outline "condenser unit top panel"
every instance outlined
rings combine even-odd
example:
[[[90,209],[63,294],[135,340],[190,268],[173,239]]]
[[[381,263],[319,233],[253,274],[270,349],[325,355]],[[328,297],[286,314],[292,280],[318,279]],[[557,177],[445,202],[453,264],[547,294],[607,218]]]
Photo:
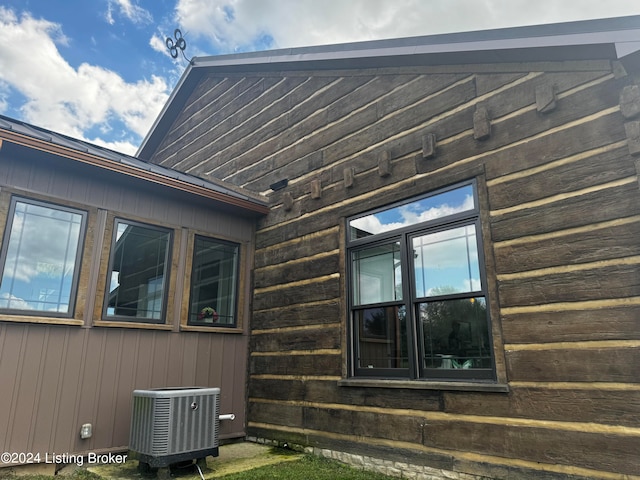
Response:
[[[144,390],[134,390],[133,395],[137,397],[162,398],[167,398],[182,397],[190,395],[220,395],[220,388],[214,387],[178,387],[174,388],[170,387],[168,388],[163,388]]]

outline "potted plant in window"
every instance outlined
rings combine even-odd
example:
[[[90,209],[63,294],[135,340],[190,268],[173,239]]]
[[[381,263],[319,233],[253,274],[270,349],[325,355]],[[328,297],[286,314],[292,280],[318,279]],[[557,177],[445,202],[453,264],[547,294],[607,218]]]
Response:
[[[201,321],[207,323],[214,323],[218,321],[219,316],[215,309],[211,307],[205,307],[198,313],[197,317],[198,321]]]

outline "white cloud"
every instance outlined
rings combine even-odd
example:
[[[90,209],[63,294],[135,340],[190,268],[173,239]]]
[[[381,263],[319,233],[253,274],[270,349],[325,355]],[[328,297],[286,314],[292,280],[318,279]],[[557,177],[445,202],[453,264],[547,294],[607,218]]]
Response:
[[[9,85],[4,82],[0,80],[0,114],[5,112],[9,106],[8,98],[10,91]]]
[[[35,309],[35,307],[23,299],[15,296],[9,293],[2,293],[0,296],[0,307],[5,308],[10,308],[20,310],[31,310]]]
[[[109,0],[106,14],[105,15],[107,22],[111,25],[115,25],[115,20],[113,14],[116,8],[120,16],[123,16],[131,22],[135,24],[148,24],[153,22],[153,17],[151,13],[137,5],[130,0]]]
[[[137,146],[125,139],[109,144],[98,138],[87,139],[84,133],[93,128],[121,122],[127,131],[124,137],[132,138],[145,135],[168,97],[169,88],[165,80],[156,76],[129,84],[114,72],[97,66],[83,63],[75,70],[61,55],[56,44],[67,41],[58,25],[41,19],[36,19],[25,13],[19,20],[12,11],[0,6],[0,44],[13,46],[0,49],[0,83],[24,96],[26,101],[21,108],[24,119],[29,122],[76,138],[85,139],[98,144],[109,145],[127,153],[134,153]],[[2,103],[3,93],[0,89],[0,107]]]
[[[167,40],[159,35],[161,34],[155,34],[150,38],[149,44],[154,51],[158,52],[170,57],[170,54],[165,42]]]
[[[555,0],[538,0],[533,9],[530,0],[396,0],[392,2],[385,0],[324,0],[320,3],[316,0],[177,0],[176,13],[180,24],[189,35],[207,38],[219,51],[228,52],[253,49],[257,45],[263,45],[265,36],[273,39],[273,47],[291,47],[423,35],[555,22],[628,15],[640,13],[640,3],[629,0],[582,0],[578,9],[573,2],[559,2]]]
[[[395,230],[407,226],[416,224],[470,210],[474,209],[474,200],[472,195],[466,195],[459,204],[453,204],[443,203],[425,209],[428,199],[423,203],[419,201],[384,211],[379,214],[373,214],[354,219],[350,223],[351,227],[368,233],[372,235]],[[390,211],[395,213],[389,216]],[[393,222],[389,219],[393,216]]]

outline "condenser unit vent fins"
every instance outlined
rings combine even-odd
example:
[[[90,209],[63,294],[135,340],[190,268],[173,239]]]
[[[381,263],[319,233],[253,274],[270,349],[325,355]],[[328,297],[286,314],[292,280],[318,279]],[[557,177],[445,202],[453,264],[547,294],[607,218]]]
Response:
[[[191,459],[196,459],[218,455],[219,437],[219,404],[220,388],[186,387],[182,388],[139,390],[133,391],[133,402],[129,448],[138,458],[140,462],[146,463],[153,467],[161,467]]]

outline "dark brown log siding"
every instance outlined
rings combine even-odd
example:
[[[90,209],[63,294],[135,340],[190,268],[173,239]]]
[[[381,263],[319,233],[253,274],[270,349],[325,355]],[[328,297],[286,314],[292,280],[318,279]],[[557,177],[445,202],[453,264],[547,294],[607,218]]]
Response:
[[[575,478],[638,474],[640,437],[638,355],[640,332],[639,242],[640,205],[636,163],[629,153],[618,97],[624,86],[638,81],[632,76],[615,77],[608,62],[576,62],[569,64],[493,66],[460,67],[395,70],[271,73],[208,77],[201,83],[153,160],[195,173],[212,175],[270,196],[273,208],[257,231],[249,395],[250,433],[255,436],[345,450],[499,478]],[[482,212],[494,312],[497,361],[510,385],[509,393],[337,386],[346,373],[346,329],[343,228],[345,217],[470,178],[479,178],[486,210]],[[484,108],[491,122],[490,135],[481,141],[474,138],[473,112]],[[554,91],[556,108],[538,112],[536,90]],[[435,134],[435,149],[424,159],[421,141],[426,134]],[[268,185],[286,178],[287,188],[273,193]],[[388,159],[389,172],[380,175],[379,159]],[[313,182],[319,182],[320,190],[312,195]]]

